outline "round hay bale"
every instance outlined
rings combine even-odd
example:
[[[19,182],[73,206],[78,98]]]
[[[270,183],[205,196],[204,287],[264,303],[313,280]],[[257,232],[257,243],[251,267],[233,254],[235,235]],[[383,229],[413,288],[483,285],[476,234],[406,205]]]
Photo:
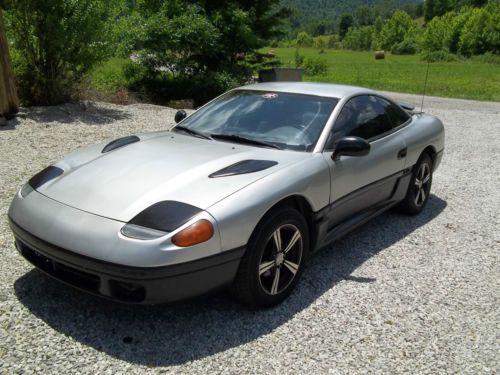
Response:
[[[385,51],[375,51],[375,55],[374,55],[376,60],[386,59],[385,58]]]

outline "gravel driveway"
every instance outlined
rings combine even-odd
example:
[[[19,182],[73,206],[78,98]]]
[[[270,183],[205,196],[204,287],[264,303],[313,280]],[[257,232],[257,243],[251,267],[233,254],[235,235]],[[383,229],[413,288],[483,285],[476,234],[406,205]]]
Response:
[[[312,259],[296,292],[279,307],[264,311],[248,311],[225,294],[173,306],[124,306],[83,294],[61,285],[36,271],[16,253],[6,218],[9,203],[16,191],[30,176],[77,147],[132,133],[168,128],[172,123],[174,110],[150,105],[118,106],[92,103],[46,108],[30,108],[0,132],[0,373],[80,374],[187,373],[192,374],[285,373],[336,374],[371,373],[446,373],[491,374],[499,372],[500,205],[500,104],[428,97],[425,110],[440,117],[446,125],[446,151],[441,167],[435,174],[432,197],[425,211],[418,217],[407,217],[388,212],[342,239]],[[420,96],[393,94],[398,99],[420,104]]]

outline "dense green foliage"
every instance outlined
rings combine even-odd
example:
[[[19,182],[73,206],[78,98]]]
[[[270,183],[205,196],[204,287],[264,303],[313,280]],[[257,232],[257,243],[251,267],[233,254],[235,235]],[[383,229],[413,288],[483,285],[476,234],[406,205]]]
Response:
[[[466,6],[473,7],[480,7],[485,5],[489,0],[426,0],[424,3],[424,18],[426,22],[428,22],[437,16],[441,16],[450,11],[455,10],[459,10]]]
[[[390,19],[384,25],[376,39],[376,48],[381,49],[390,50],[397,44],[399,44],[405,41],[410,42],[414,41],[416,37],[416,33],[417,25],[405,11],[396,11]]]
[[[283,4],[292,9],[294,12],[291,18],[291,24],[292,34],[296,35],[293,30],[305,31],[315,36],[320,35],[337,33],[339,30],[339,25],[340,17],[345,14],[349,14],[359,21],[358,26],[365,26],[372,23],[377,16],[388,17],[396,9],[404,9],[409,13],[416,17],[420,16],[421,10],[422,0],[338,0],[334,1],[322,0],[283,0]]]
[[[489,52],[496,54],[500,53],[500,3],[492,1],[482,8],[463,8],[459,11],[446,12],[443,16],[433,18],[427,25],[421,39],[421,48],[425,55],[431,52],[442,51],[455,54],[459,53],[464,56],[480,55]]]
[[[10,9],[7,13],[9,36],[12,43],[15,68],[24,102],[38,104],[55,104],[69,99],[84,76],[95,64],[109,57],[127,58],[132,56],[141,69],[131,69],[142,72],[132,78],[120,76],[117,59],[91,73],[94,78],[103,76],[103,69],[108,68],[113,71],[111,84],[95,81],[93,87],[115,86],[122,82],[130,88],[148,93],[149,97],[161,100],[190,96],[200,102],[205,101],[232,86],[245,82],[258,67],[266,66],[270,60],[256,51],[281,34],[282,22],[291,15],[288,9],[280,6],[280,0],[235,0],[231,1],[179,0],[12,0]]]
[[[268,43],[269,39],[279,36],[282,22],[289,14],[288,9],[279,7],[280,0],[264,0],[219,2],[215,1],[188,1],[172,0],[168,1],[140,0],[132,9],[126,28],[122,28],[125,44],[122,49],[129,53],[135,53],[139,62],[147,69],[148,75],[142,84],[157,98],[163,96],[176,99],[191,96],[198,102],[203,102],[231,87],[244,82],[249,79],[257,67],[265,66],[265,56],[259,55],[256,51]]]
[[[323,56],[301,55],[302,49],[315,48],[318,54],[330,55],[332,49],[347,49],[361,51],[382,49],[395,55],[420,54],[425,61],[461,63],[465,58],[474,58],[474,63],[497,64],[500,52],[500,4],[498,0],[425,0],[349,0],[329,1],[323,0],[95,0],[10,0],[5,20],[22,101],[27,104],[56,104],[73,98],[78,91],[108,93],[134,91],[139,98],[164,103],[172,99],[193,98],[198,105],[230,88],[248,81],[261,68],[280,64],[272,53],[261,53],[265,45],[293,47],[295,66],[304,68],[309,76],[332,75],[336,68]]]
[[[9,40],[13,43],[12,52],[14,67],[19,83],[20,94],[24,102],[38,104],[54,104],[70,99],[74,91],[75,85],[94,64],[110,53],[107,36],[109,24],[102,21],[112,18],[119,9],[114,1],[106,2],[98,0],[13,0],[8,3],[9,11],[5,13]]]
[[[396,11],[384,22],[380,16],[374,20],[361,14],[359,19],[354,17],[354,26],[349,28],[342,41],[342,48],[353,50],[365,50],[382,49],[397,54],[413,54],[420,52],[425,60],[432,61],[441,58],[445,61],[456,60],[453,54],[467,57],[484,54],[488,52],[495,54],[500,53],[500,2],[492,0],[481,7],[471,7],[470,4],[483,4],[482,0],[468,1],[453,1],[454,7],[463,6],[457,10],[445,11],[442,16],[436,16],[424,25],[415,20],[407,13],[401,10]]]

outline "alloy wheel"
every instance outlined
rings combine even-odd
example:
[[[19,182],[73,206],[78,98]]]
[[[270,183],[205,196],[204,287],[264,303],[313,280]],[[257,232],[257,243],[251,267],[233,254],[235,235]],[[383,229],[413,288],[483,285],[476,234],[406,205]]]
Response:
[[[414,202],[417,207],[419,207],[423,205],[430,192],[430,188],[431,172],[429,164],[425,163],[422,163],[419,168],[415,177],[415,189]]]
[[[287,289],[294,279],[299,269],[302,257],[303,249],[303,239],[300,231],[295,225],[289,224],[284,224],[276,229],[267,240],[259,265],[259,281],[262,288],[267,294],[276,295]]]

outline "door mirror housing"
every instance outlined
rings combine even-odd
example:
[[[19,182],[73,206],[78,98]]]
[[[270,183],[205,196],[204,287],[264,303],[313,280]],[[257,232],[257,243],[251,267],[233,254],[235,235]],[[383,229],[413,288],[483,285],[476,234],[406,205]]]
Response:
[[[177,111],[174,118],[176,124],[177,123],[178,123],[187,117],[187,112],[181,109]]]
[[[359,137],[351,136],[340,138],[340,140],[337,143],[334,151],[332,155],[332,160],[338,160],[342,156],[363,156],[367,155],[370,151],[371,145],[364,139]]]

